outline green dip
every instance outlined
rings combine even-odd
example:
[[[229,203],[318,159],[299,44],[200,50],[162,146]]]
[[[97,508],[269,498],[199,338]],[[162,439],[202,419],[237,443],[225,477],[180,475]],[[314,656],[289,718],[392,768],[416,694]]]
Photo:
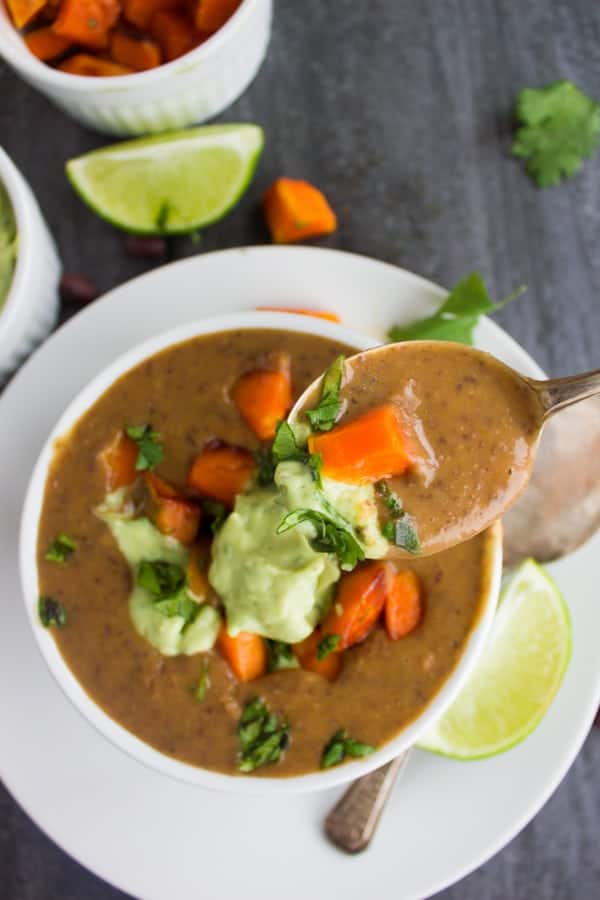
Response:
[[[17,251],[17,232],[14,212],[4,185],[0,181],[0,312],[3,307],[9,292],[15,270]]]

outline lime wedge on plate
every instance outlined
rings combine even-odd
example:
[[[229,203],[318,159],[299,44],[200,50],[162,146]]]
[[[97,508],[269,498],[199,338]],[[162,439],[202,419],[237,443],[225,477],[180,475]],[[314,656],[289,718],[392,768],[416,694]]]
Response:
[[[504,587],[490,637],[480,659],[460,694],[441,719],[417,742],[420,748],[461,760],[481,759],[501,753],[524,739],[539,723],[554,699],[568,664],[571,648],[571,625],[567,607],[556,585],[542,568],[531,559],[522,564]]]
[[[138,234],[170,234],[187,233],[220,219],[238,202],[250,182],[263,147],[264,139],[262,128],[251,124],[232,124],[199,127],[115,144],[70,160],[66,166],[67,175],[76,191],[92,210],[118,228]]]

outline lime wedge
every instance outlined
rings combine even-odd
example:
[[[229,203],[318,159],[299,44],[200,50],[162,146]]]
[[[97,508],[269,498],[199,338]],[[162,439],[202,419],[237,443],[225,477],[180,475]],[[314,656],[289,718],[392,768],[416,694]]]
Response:
[[[174,234],[190,232],[220,219],[238,202],[250,182],[263,147],[264,139],[262,128],[251,124],[232,124],[200,127],[115,144],[68,161],[66,167],[67,176],[83,200],[92,210],[118,228],[138,234]]]
[[[542,568],[531,559],[522,564],[503,589],[498,610],[487,646],[464,688],[442,718],[419,740],[418,747],[460,760],[482,759],[503,752],[524,739],[538,725],[554,699],[569,661],[571,649],[571,625],[567,607],[556,585]]]

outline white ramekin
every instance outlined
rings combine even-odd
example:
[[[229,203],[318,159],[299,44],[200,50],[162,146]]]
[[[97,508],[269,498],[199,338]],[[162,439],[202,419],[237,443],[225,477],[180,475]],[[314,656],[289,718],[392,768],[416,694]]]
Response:
[[[58,285],[61,268],[55,245],[31,189],[4,150],[0,146],[0,181],[4,184],[15,215],[18,237],[16,266],[7,298],[0,314],[0,385],[26,355],[49,334],[56,322],[59,308]]]
[[[222,28],[203,44],[181,58],[152,70],[133,75],[105,78],[82,77],[58,71],[37,60],[28,50],[10,20],[4,4],[0,2],[0,55],[29,83],[47,96],[66,112],[86,125],[102,132],[123,136],[165,131],[204,121],[220,113],[244,91],[254,78],[264,58],[269,40],[272,14],[272,0],[243,0],[239,8]]]
[[[485,557],[481,575],[482,605],[481,612],[471,631],[457,665],[437,694],[416,719],[369,757],[316,773],[286,778],[223,775],[183,763],[161,753],[139,739],[112,719],[90,698],[65,663],[49,630],[41,626],[37,613],[38,585],[36,548],[39,522],[48,470],[52,460],[55,446],[106,390],[128,370],[167,347],[200,335],[232,330],[264,328],[314,334],[333,339],[360,350],[376,346],[378,342],[340,325],[305,316],[267,312],[240,312],[235,314],[209,318],[181,326],[138,345],[120,357],[86,385],[69,405],[52,431],[36,463],[28,489],[22,515],[20,537],[20,570],[27,616],[40,649],[51,672],[65,693],[87,720],[111,741],[140,762],[179,780],[208,788],[247,794],[289,794],[329,788],[363,775],[384,764],[411,746],[439,717],[452,702],[479,658],[491,626],[499,594],[502,562],[502,531],[499,523],[488,530]]]

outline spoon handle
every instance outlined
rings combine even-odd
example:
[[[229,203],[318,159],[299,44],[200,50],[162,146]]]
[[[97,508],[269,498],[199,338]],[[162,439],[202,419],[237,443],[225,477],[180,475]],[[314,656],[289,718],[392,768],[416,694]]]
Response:
[[[367,848],[375,832],[381,814],[398,776],[405,764],[410,752],[410,749],[390,762],[353,782],[325,819],[324,828],[327,835],[336,846],[349,853],[359,853]]]
[[[529,380],[531,384],[537,392],[542,404],[546,417],[563,408],[579,401],[600,393],[600,370],[594,371],[573,376],[542,381]]]

